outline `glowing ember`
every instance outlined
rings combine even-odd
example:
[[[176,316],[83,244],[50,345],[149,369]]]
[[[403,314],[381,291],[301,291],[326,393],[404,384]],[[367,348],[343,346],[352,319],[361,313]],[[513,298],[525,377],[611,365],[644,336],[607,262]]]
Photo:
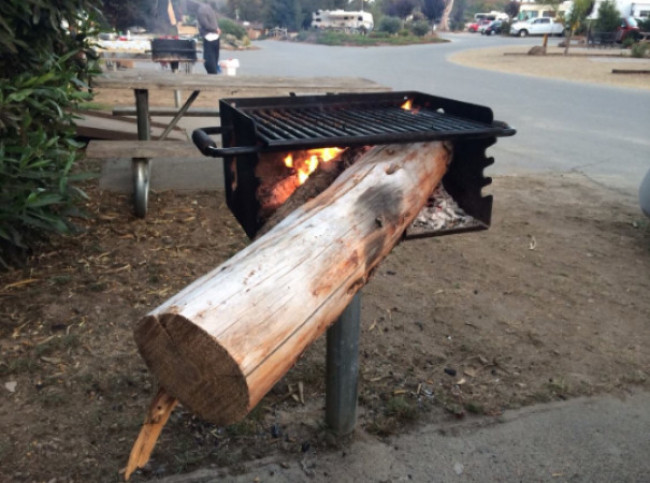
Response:
[[[284,164],[289,168],[295,169],[299,185],[302,185],[313,172],[317,169],[320,162],[326,163],[337,157],[343,150],[339,148],[324,148],[322,149],[312,149],[304,152],[304,155],[297,159],[294,159],[293,153],[288,155],[284,158]]]
[[[412,108],[412,101],[411,99],[407,99],[405,103],[401,105],[401,108],[405,110],[410,111]]]

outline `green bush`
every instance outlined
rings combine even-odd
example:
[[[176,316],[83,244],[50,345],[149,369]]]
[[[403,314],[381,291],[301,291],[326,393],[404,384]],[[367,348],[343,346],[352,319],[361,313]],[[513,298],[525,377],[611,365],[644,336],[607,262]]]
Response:
[[[646,19],[638,21],[638,25],[641,32],[646,32],[650,31],[650,18],[646,18]]]
[[[650,57],[650,44],[646,43],[637,43],[632,45],[630,55],[636,58],[641,58]]]
[[[411,23],[411,30],[413,34],[420,37],[426,35],[431,31],[431,27],[426,20],[419,20]]]
[[[388,32],[390,34],[396,34],[400,29],[402,24],[401,20],[397,17],[387,16],[383,16],[380,20],[378,25],[377,30],[384,32]]]
[[[84,194],[72,184],[82,176],[72,174],[79,146],[74,140],[75,131],[71,109],[90,98],[86,82],[97,66],[86,37],[92,30],[97,13],[95,0],[62,0],[55,2],[44,2],[40,0],[1,0],[0,8],[0,44],[2,51],[0,58],[0,264],[5,265],[46,233],[68,233],[72,231],[71,217],[80,215],[75,204]]]
[[[602,3],[601,3],[598,9],[598,14],[594,26],[595,30],[599,32],[615,32],[621,21],[621,14],[612,0],[608,0]]]
[[[223,35],[230,34],[235,36],[238,40],[242,40],[246,37],[247,33],[244,27],[240,25],[234,21],[227,18],[219,18],[219,27],[221,30]]]
[[[404,28],[405,29],[401,29],[397,32],[398,36],[404,37],[408,37],[412,34],[411,33],[408,29]]]

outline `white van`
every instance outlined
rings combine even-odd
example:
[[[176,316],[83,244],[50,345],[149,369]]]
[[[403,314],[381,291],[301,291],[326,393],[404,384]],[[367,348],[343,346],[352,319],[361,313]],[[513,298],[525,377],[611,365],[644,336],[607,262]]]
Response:
[[[328,29],[348,31],[361,31],[370,32],[374,27],[374,22],[372,14],[368,12],[360,11],[328,10],[318,10],[312,14],[312,20],[311,27],[321,29]]]

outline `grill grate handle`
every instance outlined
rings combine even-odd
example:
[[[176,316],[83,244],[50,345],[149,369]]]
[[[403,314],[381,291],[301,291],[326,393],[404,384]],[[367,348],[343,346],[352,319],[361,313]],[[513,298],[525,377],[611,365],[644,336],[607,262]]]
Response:
[[[226,127],[208,127],[210,128],[195,129],[192,134],[192,139],[195,145],[204,156],[219,157],[234,156],[238,155],[255,154],[260,152],[260,148],[256,146],[247,146],[227,148],[218,148],[216,142],[209,136],[213,134],[220,134],[230,129]]]

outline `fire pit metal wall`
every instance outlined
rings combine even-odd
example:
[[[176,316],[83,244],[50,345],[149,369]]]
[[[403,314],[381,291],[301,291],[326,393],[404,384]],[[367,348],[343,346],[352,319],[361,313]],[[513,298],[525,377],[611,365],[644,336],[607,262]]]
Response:
[[[489,227],[492,199],[481,195],[481,190],[491,179],[483,177],[483,169],[494,161],[485,156],[485,150],[496,141],[496,137],[513,135],[516,131],[503,122],[493,120],[492,110],[487,107],[415,92],[409,91],[382,93],[228,99],[220,100],[221,127],[196,130],[192,136],[196,144],[205,155],[224,158],[227,204],[249,236],[253,237],[264,222],[258,218],[260,206],[255,194],[260,183],[254,172],[261,154],[268,152],[289,152],[314,148],[359,146],[441,140],[454,142],[454,159],[443,182],[445,188],[463,210],[478,220],[477,224],[465,229],[442,231],[438,233],[418,234],[413,236],[427,236],[482,229]],[[218,148],[207,133],[222,133],[222,148]]]

